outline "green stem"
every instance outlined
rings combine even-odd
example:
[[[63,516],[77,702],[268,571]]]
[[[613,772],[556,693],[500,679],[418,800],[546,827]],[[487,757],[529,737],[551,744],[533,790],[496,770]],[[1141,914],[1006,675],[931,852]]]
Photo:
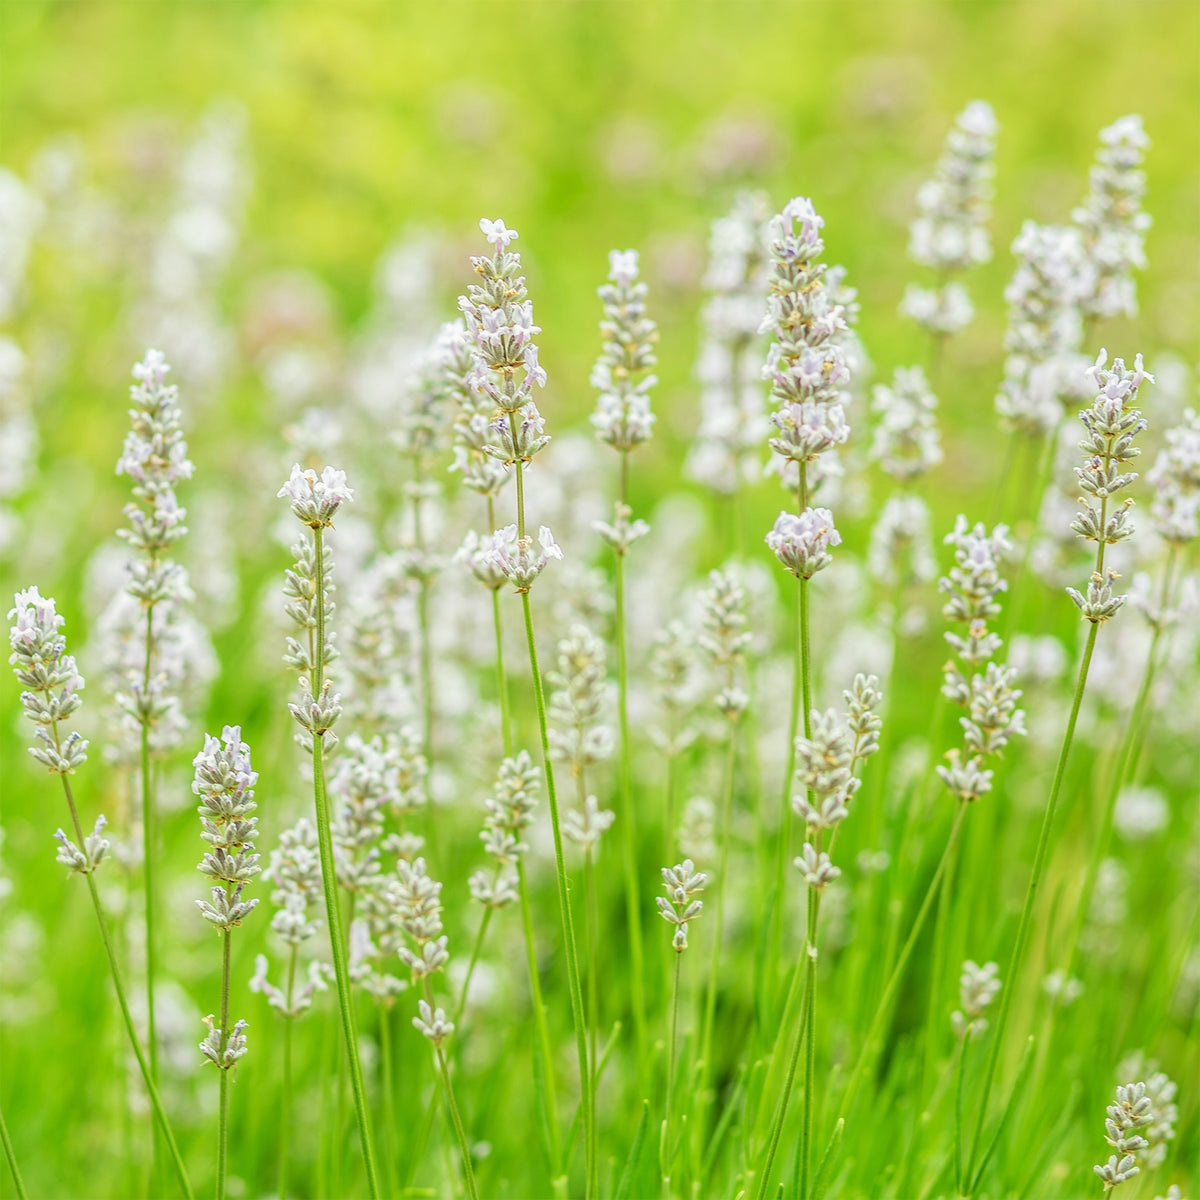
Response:
[[[478,1190],[474,1174],[470,1148],[452,1084],[447,1059],[440,1043],[435,1043],[435,1051],[444,1087],[445,1096],[458,1142],[462,1159],[468,1194],[471,1200],[478,1200]],[[434,1007],[432,989],[427,976],[425,982],[426,999],[431,1009]]]
[[[0,1111],[0,1143],[2,1143],[4,1154],[10,1170],[18,1200],[27,1200],[27,1196],[14,1149],[2,1111]]]
[[[390,1003],[385,1002],[379,1006],[380,1030],[380,1078],[384,1115],[384,1149],[386,1172],[390,1195],[394,1197],[400,1193],[396,1171],[396,1156],[395,1138],[396,1120],[394,1102],[394,1076],[391,1023],[393,1010]]]
[[[484,909],[473,945],[471,954],[459,997],[455,1007],[453,1022],[457,1026],[461,1020],[467,999],[471,980],[480,955],[483,942],[494,910],[489,904]],[[497,866],[493,879],[493,888],[499,875],[499,866]]]
[[[663,1200],[670,1200],[672,1157],[671,1121],[674,1093],[674,1082],[677,1047],[677,1034],[682,951],[675,951],[675,962],[673,980],[672,1006],[666,1087],[666,1100],[664,1114],[665,1140],[666,1152],[662,1168],[662,1186]]]
[[[790,713],[787,729],[786,767],[783,776],[775,888],[776,953],[778,957],[782,949],[783,913],[786,884],[786,868],[791,838],[791,804],[795,767],[795,742],[800,720],[804,667],[802,644],[801,584],[798,580],[795,590],[795,632]]]
[[[869,1059],[904,972],[939,888],[940,882],[954,851],[969,803],[961,800],[944,850],[928,886],[907,938],[893,967],[884,988],[838,1109],[838,1118],[849,1117],[854,1098],[864,1067]]]
[[[562,1156],[560,1132],[558,1121],[554,1063],[536,953],[530,899],[523,857],[518,857],[516,863],[518,875],[519,894],[533,1009],[544,1081],[546,1116],[550,1139],[549,1149],[552,1171],[557,1179],[562,1169]]]
[[[592,1157],[594,1114],[591,1110],[587,1047],[580,974],[573,919],[569,899],[569,883],[566,871],[553,766],[550,751],[546,703],[538,660],[529,592],[525,590],[521,594],[527,645],[538,718],[544,770],[555,851],[560,917],[567,959],[570,998],[580,1077],[581,1103],[584,1115],[585,1147],[589,1185],[593,1177]],[[522,463],[516,465],[518,537],[525,537],[524,489]],[[590,1187],[587,1194],[591,1200]]]
[[[806,1022],[802,1019],[798,1025],[781,1096],[777,1106],[761,1173],[758,1181],[757,1200],[765,1200],[770,1181],[795,1080],[806,1031]],[[805,971],[805,991],[801,1000],[802,1013],[808,1013],[808,989],[813,981]]]
[[[137,1060],[158,1125],[167,1143],[172,1162],[185,1196],[192,1200],[193,1194],[182,1159],[145,1054],[135,1028],[112,939],[103,910],[93,871],[84,872],[117,998],[131,1046]],[[68,779],[65,774],[60,776],[78,846],[83,847],[85,839]],[[55,745],[60,746],[56,724],[53,728]]]
[[[224,1061],[229,1039],[229,1012],[231,961],[231,929],[227,928],[222,931],[223,943],[220,1012],[221,1036],[220,1040],[218,1137],[215,1200],[224,1200],[226,1185],[228,1149],[228,1122],[230,1070]]]
[[[971,1036],[969,1027],[961,1037],[957,1068],[954,1132],[955,1138],[954,1154],[955,1176],[955,1196],[961,1196],[963,1192],[962,1133],[963,1099],[966,1055]]]
[[[699,1096],[702,1118],[709,1105],[708,1094],[712,1073],[713,1041],[715,1018],[715,1003],[724,929],[724,906],[729,856],[730,831],[736,762],[736,724],[732,719],[728,725],[728,735],[725,761],[719,836],[719,851],[717,873],[716,906],[711,955],[706,985],[701,1044],[701,1070]],[[703,1136],[703,1118],[697,1120],[697,1135]]]
[[[988,1105],[1013,994],[1016,990],[1021,963],[1032,922],[1033,909],[1048,855],[1049,843],[1055,814],[1100,623],[1091,622],[1078,677],[1071,710],[1039,836],[1033,868],[1026,894],[1016,941],[1007,971],[979,1100],[967,1175],[969,1180],[968,1195],[974,1192],[980,1181],[975,1175],[975,1165],[986,1121]],[[1103,542],[1098,555],[1097,572],[1103,573]],[[1100,527],[1103,528],[1103,505]]]
[[[286,997],[287,1011],[284,1022],[282,1118],[280,1125],[279,1200],[287,1200],[288,1185],[291,1125],[294,1113],[293,1089],[293,1024],[292,1008],[298,948],[294,943],[290,948]]]
[[[587,914],[586,949],[588,960],[588,990],[589,1064],[590,1109],[593,1114],[591,1160],[593,1178],[588,1182],[591,1195],[598,1195],[598,1123],[596,1119],[598,1083],[599,968],[597,938],[599,927],[597,895],[592,846],[586,849],[584,864],[586,907]]]
[[[378,1200],[379,1189],[368,1107],[358,1048],[352,996],[341,926],[329,804],[326,792],[323,761],[323,733],[313,736],[313,770],[314,802],[326,913],[344,1041],[354,1099],[360,1144],[371,1199]],[[312,695],[319,699],[323,686],[325,638],[324,557],[322,529],[318,526],[314,531],[315,569],[318,591],[316,605],[316,652],[313,659]]]
[[[499,589],[492,589],[493,620],[495,636],[497,685],[501,715],[501,723],[502,741],[505,757],[511,757],[513,750],[508,692],[503,655],[501,618],[499,596]]]
[[[631,985],[630,994],[634,1025],[639,1084],[639,1090],[645,1091],[645,1070],[648,1063],[641,904],[637,860],[636,816],[632,798],[631,763],[628,711],[628,680],[625,578],[625,553],[618,549],[614,555],[615,633],[617,656],[619,738],[619,818],[622,829],[623,866],[627,915]],[[622,453],[618,504],[627,504],[628,476],[628,451]]]
[[[815,1066],[815,1007],[818,921],[821,895],[819,891],[810,888],[808,898],[808,928],[805,951],[806,963],[806,976],[805,991],[807,1000],[804,1021],[804,1038],[806,1045],[806,1056],[804,1082],[803,1122],[800,1149],[800,1175],[799,1200],[808,1200],[811,1156],[813,1113],[813,1095],[816,1081]],[[816,850],[820,853],[820,831]]]

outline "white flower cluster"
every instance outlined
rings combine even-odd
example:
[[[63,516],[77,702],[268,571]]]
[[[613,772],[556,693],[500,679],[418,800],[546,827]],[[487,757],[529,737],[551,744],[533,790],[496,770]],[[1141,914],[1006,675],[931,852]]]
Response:
[[[599,391],[596,409],[590,418],[600,440],[617,450],[627,452],[650,438],[655,418],[650,408],[649,393],[658,378],[649,372],[657,361],[653,349],[658,337],[657,326],[646,314],[647,284],[638,280],[639,267],[637,250],[612,251],[609,256],[609,282],[597,289],[604,306],[604,316],[600,326],[603,336],[602,350],[590,376],[591,385]]]
[[[768,444],[780,461],[780,473],[786,484],[796,484],[802,510],[798,516],[782,513],[765,540],[788,570],[806,579],[832,561],[827,548],[840,542],[829,510],[807,507],[808,468],[822,455],[847,442],[850,430],[845,417],[843,390],[851,379],[842,348],[848,327],[843,306],[835,302],[825,284],[826,266],[817,260],[825,248],[819,234],[824,222],[807,198],[792,199],[770,225],[771,234],[767,313],[759,331],[774,334],[763,376],[772,383],[771,394],[781,405],[770,419],[775,431]]]
[[[1178,1116],[1174,1101],[1176,1086],[1160,1071],[1147,1081],[1117,1085],[1115,1102],[1107,1107],[1105,1124],[1106,1140],[1115,1152],[1104,1164],[1095,1165],[1093,1170],[1103,1183],[1106,1194],[1113,1188],[1139,1174],[1143,1165],[1153,1168],[1165,1160],[1166,1142],[1175,1136],[1174,1123]]]
[[[963,965],[960,981],[960,1009],[951,1013],[951,1023],[956,1036],[961,1039],[976,1038],[986,1030],[988,1023],[985,1012],[1001,989],[997,963],[989,962],[980,966],[971,960],[966,960]]]
[[[238,925],[259,904],[257,899],[245,902],[240,899],[244,888],[261,870],[253,839],[257,832],[256,803],[253,798],[258,775],[251,767],[249,747],[242,741],[240,726],[225,726],[220,738],[205,734],[204,749],[195,756],[192,790],[201,800],[198,811],[202,828],[201,838],[209,846],[197,868],[218,883],[212,890],[212,902],[196,901],[204,918],[217,928],[226,932]]]
[[[945,542],[955,547],[955,566],[939,582],[939,589],[949,597],[942,611],[945,618],[966,627],[963,635],[948,630],[944,635],[960,663],[974,672],[969,680],[953,660],[943,668],[942,695],[966,711],[959,721],[964,733],[965,750],[953,749],[946,753],[947,764],[937,766],[937,773],[949,791],[964,801],[974,801],[992,790],[993,771],[984,767],[985,758],[1003,750],[1012,736],[1025,734],[1024,711],[1015,706],[1023,693],[1013,687],[1017,677],[1016,668],[993,662],[1004,642],[987,624],[1001,613],[999,598],[1008,584],[999,574],[1001,558],[1012,549],[1006,526],[997,525],[990,534],[981,523],[971,528],[962,514]]]
[[[878,418],[870,451],[871,460],[878,461],[886,473],[902,483],[915,480],[942,461],[943,456],[935,415],[938,403],[921,366],[896,368],[891,385],[878,384],[873,387],[871,408]]]
[[[353,490],[348,486],[346,472],[327,465],[318,473],[313,469],[304,469],[297,462],[292,468],[289,478],[279,490],[276,496],[290,500],[292,512],[305,524],[313,528],[332,526],[334,516],[342,504],[354,500]]]
[[[805,823],[806,841],[794,863],[808,886],[820,892],[841,873],[820,845],[825,831],[833,831],[849,814],[849,806],[862,784],[856,773],[858,766],[878,750],[882,721],[878,714],[883,698],[877,677],[858,674],[851,689],[842,693],[848,708],[843,718],[835,709],[810,712],[809,733],[795,739],[796,760],[795,781],[805,790],[792,794],[792,809]]]
[[[913,494],[896,493],[887,499],[871,532],[867,554],[867,568],[874,578],[889,588],[927,582],[937,575],[937,565],[932,546],[931,517],[928,506],[921,497]]]
[[[1008,308],[1004,377],[994,403],[1005,426],[1035,436],[1044,436],[1056,429],[1066,408],[1085,399],[1081,392],[1086,385],[1087,360],[1079,351],[1083,328],[1079,306],[1085,286],[1084,252],[1079,231],[1073,227],[1043,226],[1027,220],[1011,246],[1018,266],[1004,293]]]
[[[945,276],[989,261],[992,253],[987,227],[993,188],[995,141],[999,127],[990,104],[975,99],[957,116],[932,177],[919,188],[916,201],[919,214],[910,225],[909,256],[917,263],[938,271],[939,286],[931,289],[909,286],[900,310],[937,335],[953,334],[970,322],[974,313],[967,292],[960,282],[943,282]]]
[[[62,735],[57,725],[79,709],[85,680],[78,672],[74,656],[66,654],[66,638],[59,632],[66,620],[56,612],[56,601],[51,597],[43,598],[36,586],[14,594],[14,607],[9,611],[11,655],[8,660],[22,689],[21,701],[25,715],[37,726],[36,735],[41,744],[28,751],[52,773],[69,774],[86,761],[88,742],[75,731]]]
[[[1185,411],[1179,424],[1167,430],[1164,435],[1165,444],[1145,478],[1155,491],[1150,509],[1151,517],[1160,536],[1169,543],[1181,546],[1200,535],[1200,416],[1191,407]]]
[[[1124,116],[1100,132],[1100,147],[1089,175],[1089,190],[1082,204],[1072,212],[1072,221],[1081,230],[1087,278],[1080,305],[1086,318],[1106,318],[1120,315],[1135,316],[1137,311],[1136,287],[1131,272],[1145,267],[1144,240],[1152,218],[1141,209],[1147,181],[1141,166],[1150,141],[1137,114]]]
[[[737,721],[748,705],[750,696],[738,683],[738,673],[753,637],[746,627],[748,623],[746,592],[733,571],[727,570],[710,571],[709,585],[700,596],[702,629],[697,639],[698,645],[720,676],[715,702],[719,710],[731,721]]]
[[[695,871],[692,859],[686,859],[681,863],[662,870],[663,887],[668,895],[656,898],[656,904],[662,918],[675,927],[672,944],[677,953],[681,953],[688,948],[687,934],[689,922],[697,918],[703,908],[703,901],[692,898],[708,883],[708,874]]]
[[[732,494],[741,482],[759,473],[758,449],[765,432],[765,416],[759,364],[754,349],[762,316],[762,295],[765,290],[770,205],[762,192],[743,192],[738,195],[729,214],[712,222],[708,268],[703,282],[709,296],[701,312],[701,344],[695,374],[700,387],[700,424],[685,463],[685,474],[721,494]]]
[[[539,526],[538,545],[541,551],[535,550],[532,537],[517,537],[517,524],[511,524],[484,537],[469,531],[454,557],[455,561],[464,563],[484,586],[492,590],[500,588],[507,582],[519,593],[528,592],[551,559],[563,559],[563,553],[547,526]]]
[[[1103,349],[1089,372],[1099,390],[1091,407],[1079,413],[1087,433],[1078,445],[1084,457],[1084,466],[1074,468],[1082,491],[1082,511],[1077,512],[1070,528],[1081,538],[1107,545],[1126,539],[1135,531],[1128,514],[1133,502],[1129,499],[1115,509],[1109,506],[1113,497],[1136,479],[1137,473],[1119,471],[1121,466],[1141,454],[1133,441],[1148,426],[1136,405],[1141,382],[1155,378],[1143,369],[1142,356],[1137,354],[1132,371],[1126,368],[1122,358],[1116,358],[1111,369],[1107,368],[1107,352]],[[1118,575],[1109,567],[1092,575],[1086,596],[1071,587],[1066,590],[1086,621],[1101,623],[1113,617],[1127,598],[1113,594],[1112,585]]]

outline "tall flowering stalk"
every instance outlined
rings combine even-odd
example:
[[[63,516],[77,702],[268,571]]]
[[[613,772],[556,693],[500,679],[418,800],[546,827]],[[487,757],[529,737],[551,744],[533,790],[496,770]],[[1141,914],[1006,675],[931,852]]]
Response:
[[[410,863],[404,859],[398,860],[396,878],[388,882],[397,922],[410,943],[399,948],[399,957],[410,969],[413,986],[421,989],[423,996],[418,1002],[418,1014],[411,1022],[433,1046],[453,1127],[459,1143],[468,1195],[474,1200],[479,1200],[470,1149],[452,1084],[449,1065],[443,1046],[456,1027],[442,1008],[434,1006],[431,977],[443,970],[449,960],[448,938],[442,931],[440,895],[442,884],[429,876],[424,859],[419,857]]]
[[[192,1190],[148,1060],[135,1027],[112,937],[95,882],[95,872],[110,847],[103,835],[106,819],[98,815],[92,834],[84,834],[68,776],[86,761],[88,742],[76,731],[63,732],[59,725],[79,709],[84,682],[77,669],[74,657],[66,653],[66,640],[60,631],[65,619],[57,613],[54,598],[41,596],[36,586],[15,594],[13,609],[9,611],[11,653],[9,661],[22,688],[21,701],[26,716],[35,724],[38,744],[29,751],[48,772],[60,778],[74,834],[73,841],[60,828],[55,836],[60,845],[57,861],[85,877],[126,1031],[146,1087],[153,1111],[184,1194],[191,1200]]]
[[[1071,708],[1044,815],[1017,935],[1006,976],[1010,983],[1001,1000],[995,1034],[984,1075],[967,1174],[967,1196],[978,1190],[985,1162],[976,1169],[991,1090],[1007,1020],[1031,926],[1034,906],[1047,859],[1054,818],[1099,628],[1119,611],[1127,598],[1112,589],[1118,575],[1105,561],[1106,548],[1130,537],[1135,530],[1129,515],[1131,498],[1116,506],[1114,497],[1136,480],[1136,473],[1122,471],[1123,466],[1141,453],[1133,441],[1147,426],[1136,404],[1141,383],[1153,377],[1144,371],[1140,353],[1130,371],[1119,357],[1107,368],[1107,352],[1102,349],[1090,373],[1099,391],[1092,405],[1079,414],[1086,434],[1079,444],[1084,465],[1075,468],[1081,491],[1081,507],[1070,527],[1080,538],[1097,543],[1095,567],[1085,594],[1068,587],[1068,594],[1089,626]]]
[[[807,927],[804,954],[804,987],[801,1017],[793,1039],[793,1049],[756,1190],[760,1200],[766,1197],[798,1067],[801,1046],[807,1047],[804,1075],[804,1109],[799,1156],[800,1197],[808,1197],[815,1086],[815,1006],[820,904],[825,889],[842,874],[830,858],[842,820],[850,815],[851,804],[861,785],[859,766],[878,750],[881,724],[877,711],[883,700],[876,677],[859,674],[843,696],[847,708],[843,717],[833,709],[812,712],[806,726],[812,732],[796,739],[796,782],[804,789],[792,796],[791,808],[804,824],[806,838],[800,855],[793,860],[808,889]],[[790,997],[771,1058],[777,1059],[791,1008]]]
[[[602,721],[607,704],[606,669],[604,643],[585,626],[576,623],[557,646],[555,669],[546,674],[553,691],[550,698],[551,754],[568,769],[575,784],[577,806],[564,814],[563,835],[582,849],[584,858],[584,886],[586,906],[585,938],[587,961],[587,1016],[593,1111],[595,1107],[598,1082],[599,982],[598,945],[600,934],[594,859],[601,840],[616,818],[615,812],[600,808],[598,798],[587,790],[587,769],[611,756],[613,741],[611,728]],[[593,1148],[593,1162],[598,1162],[598,1146]]]
[[[651,370],[657,361],[653,349],[658,337],[656,323],[646,315],[647,285],[638,279],[639,266],[637,250],[610,251],[608,282],[597,290],[605,311],[600,326],[603,337],[601,352],[591,374],[591,384],[600,393],[591,420],[599,440],[620,453],[619,491],[612,524],[598,522],[595,529],[614,552],[615,624],[618,684],[619,764],[619,803],[630,954],[631,996],[639,1065],[647,1059],[642,931],[637,860],[636,810],[633,803],[629,735],[625,559],[631,543],[650,532],[644,520],[629,521],[632,514],[628,501],[629,453],[651,437],[655,417],[650,409],[649,392],[657,381]]]
[[[256,972],[250,983],[251,991],[261,992],[284,1021],[282,1120],[279,1127],[279,1200],[284,1200],[289,1196],[290,1138],[293,1115],[293,1026],[310,1008],[316,991],[327,989],[325,972],[329,969],[315,958],[309,961],[305,981],[296,986],[300,948],[319,931],[319,922],[308,917],[311,909],[322,903],[322,881],[317,830],[307,818],[301,818],[292,828],[282,831],[278,848],[272,851],[263,879],[274,883],[271,902],[276,908],[270,927],[287,949],[287,966],[282,989],[268,982],[269,960],[261,953],[256,958]]]
[[[131,424],[116,471],[131,478],[134,501],[123,509],[130,526],[117,533],[138,555],[129,564],[128,593],[140,603],[144,616],[141,662],[130,670],[116,701],[138,726],[142,812],[146,987],[148,1025],[147,1042],[151,1071],[157,1078],[157,1045],[154,996],[157,907],[154,877],[156,855],[156,807],[151,764],[152,752],[163,749],[156,741],[156,730],[168,725],[178,700],[169,692],[170,679],[160,659],[157,635],[171,609],[178,604],[186,589],[184,570],[165,553],[186,534],[186,511],[178,506],[174,486],[194,474],[181,426],[177,387],[165,383],[170,367],[162,353],[152,349],[131,369],[136,383],[130,386]]]
[[[216,1195],[218,1200],[223,1200],[226,1185],[229,1121],[229,1086],[232,1069],[247,1051],[244,1019],[230,1027],[231,933],[254,909],[259,901],[241,899],[245,887],[261,870],[253,839],[257,834],[257,818],[251,815],[258,808],[253,798],[258,775],[251,767],[249,747],[241,740],[240,726],[225,726],[219,739],[206,734],[204,748],[194,759],[193,793],[200,798],[201,837],[208,847],[197,869],[214,881],[210,901],[196,901],[203,917],[222,934],[222,963],[219,1019],[211,1015],[203,1019],[210,1032],[200,1044],[201,1053],[220,1070]]]
[[[893,963],[839,1105],[838,1117],[849,1117],[863,1073],[878,1048],[879,1039],[906,968],[937,896],[945,899],[944,883],[953,864],[969,805],[992,791],[993,771],[985,766],[986,758],[1002,751],[1013,734],[1024,734],[1024,713],[1015,706],[1022,693],[1014,689],[1015,671],[994,661],[1004,643],[992,626],[1002,611],[1000,599],[1009,586],[1000,573],[1002,558],[1011,548],[1005,525],[996,526],[990,533],[982,523],[971,526],[961,514],[944,542],[954,547],[954,566],[939,581],[939,590],[947,597],[942,615],[956,627],[943,634],[956,659],[944,665],[940,700],[954,703],[965,711],[959,720],[964,736],[964,749],[951,749],[935,773],[959,803],[947,840],[904,944]],[[945,939],[935,938],[935,988]],[[896,857],[902,858],[909,823],[905,820]]]
[[[717,833],[718,854],[716,908],[711,955],[705,991],[701,1040],[700,1104],[707,1105],[712,1070],[716,999],[724,931],[725,899],[730,890],[728,875],[730,831],[735,787],[739,724],[750,702],[745,686],[745,656],[753,638],[748,626],[746,591],[733,571],[711,571],[708,586],[701,594],[702,630],[697,640],[701,651],[714,670],[716,689],[711,701],[725,720],[725,747],[720,815]],[[698,1133],[704,1122],[697,1120]]]
[[[344,1040],[354,1098],[360,1144],[371,1200],[377,1200],[379,1189],[370,1118],[359,1052],[345,942],[340,919],[330,810],[326,788],[324,757],[337,739],[331,730],[341,712],[340,697],[335,694],[324,670],[337,654],[325,626],[332,612],[332,563],[325,557],[324,536],[340,506],[354,498],[343,471],[327,466],[319,473],[296,466],[277,495],[290,501],[291,511],[312,534],[295,545],[296,563],[287,576],[288,614],[301,630],[301,638],[289,638],[286,662],[300,673],[300,697],[288,707],[301,730],[296,739],[312,756],[314,804],[326,914]]]
[[[595,1143],[583,998],[550,745],[545,697],[538,659],[529,590],[551,558],[563,557],[547,526],[539,527],[539,554],[526,531],[523,470],[550,441],[533,398],[533,385],[545,386],[546,379],[533,338],[541,329],[535,324],[518,253],[507,249],[518,234],[499,220],[481,219],[480,228],[494,250],[490,256],[472,256],[471,263],[481,282],[473,285],[458,302],[476,346],[478,365],[474,385],[491,400],[498,414],[492,424],[486,454],[515,471],[517,523],[493,534],[486,556],[521,596],[529,660],[541,737],[544,769],[555,850],[560,916],[567,959],[569,986],[579,1068],[589,1198],[595,1194],[596,1168],[593,1160]]]
[[[762,295],[766,285],[768,224],[772,211],[765,193],[745,191],[737,196],[729,213],[712,222],[707,270],[703,282],[709,296],[701,312],[701,339],[695,374],[700,390],[700,423],[685,464],[686,474],[730,500],[732,527],[729,550],[740,553],[739,497],[744,483],[760,474],[759,448],[764,432],[766,416],[756,344],[761,335]]]
[[[796,488],[796,513],[782,511],[765,540],[785,568],[797,577],[797,629],[793,658],[793,681],[776,875],[776,910],[781,913],[789,838],[789,810],[797,728],[803,715],[805,736],[810,735],[809,716],[812,709],[809,634],[809,583],[813,575],[833,561],[828,549],[841,543],[830,510],[810,506],[810,488],[818,481],[810,475],[822,455],[845,443],[850,436],[842,396],[850,378],[841,343],[848,329],[843,306],[834,301],[825,281],[826,265],[818,260],[825,247],[819,233],[824,223],[809,199],[796,197],[771,221],[767,313],[759,329],[773,336],[763,374],[779,407],[770,419],[775,434],[768,440],[785,483]]]
[[[666,897],[656,897],[656,906],[663,919],[673,926],[672,948],[675,953],[674,963],[665,1104],[660,1151],[660,1164],[663,1200],[670,1200],[674,1147],[672,1136],[681,966],[683,953],[688,947],[688,925],[702,913],[703,901],[694,897],[707,885],[708,877],[704,872],[696,872],[692,859],[685,859],[682,863],[661,869]]]
[[[986,101],[974,100],[956,118],[932,178],[924,183],[917,194],[918,215],[910,225],[909,257],[918,264],[933,269],[937,276],[934,288],[910,284],[901,303],[901,311],[930,332],[934,339],[935,362],[945,338],[961,330],[973,319],[974,311],[966,287],[952,277],[991,259],[991,245],[987,227],[993,190],[995,140],[999,128],[992,108]]]

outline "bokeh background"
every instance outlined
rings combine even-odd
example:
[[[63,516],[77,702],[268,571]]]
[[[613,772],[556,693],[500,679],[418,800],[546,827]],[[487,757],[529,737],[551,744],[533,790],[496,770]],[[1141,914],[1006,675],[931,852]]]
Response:
[[[550,381],[542,408],[555,433],[586,428],[599,307],[595,295],[611,247],[638,246],[659,324],[658,438],[640,457],[633,487],[639,512],[681,491],[718,522],[718,506],[680,470],[698,418],[693,370],[708,228],[742,186],[764,187],[777,207],[794,194],[811,195],[824,217],[829,261],[844,263],[862,304],[860,332],[878,378],[928,353],[923,334],[896,313],[906,282],[921,275],[904,256],[915,190],[930,171],[953,115],[975,96],[992,102],[1000,122],[992,261],[969,280],[979,317],[953,344],[940,399],[947,458],[929,498],[940,530],[962,509],[986,516],[1003,466],[992,402],[1001,371],[1008,247],[1024,219],[1063,221],[1082,194],[1099,129],[1127,111],[1141,113],[1150,137],[1148,270],[1139,277],[1140,317],[1104,328],[1110,353],[1144,352],[1161,385],[1146,398],[1151,421],[1195,396],[1188,369],[1200,356],[1200,7],[1191,0],[730,3],[380,3],[7,0],[0,8],[0,168],[0,267],[6,292],[1,332],[21,346],[36,441],[7,446],[0,594],[35,581],[61,597],[73,643],[84,645],[104,574],[91,553],[119,525],[124,485],[112,472],[126,425],[127,368],[152,343],[174,361],[204,499],[191,506],[201,545],[190,564],[221,664],[196,725],[242,719],[265,772],[289,760],[283,674],[270,675],[276,647],[255,645],[265,584],[282,566],[273,481],[287,465],[283,428],[305,404],[387,408],[388,381],[453,313],[484,214],[519,228]],[[34,1195],[117,1195],[137,1173],[142,1134],[124,1119],[111,1057],[118,1038],[81,888],[64,886],[49,849],[60,801],[25,762],[14,686],[0,690],[0,793],[5,897],[0,912],[0,1088]],[[177,950],[180,1072],[200,1074],[189,1020],[212,1007],[215,954],[195,928]],[[271,1105],[246,1103],[235,1145],[231,1194],[266,1194],[274,1155]],[[186,914],[193,888],[185,755],[178,756],[185,788],[165,832],[170,905]],[[175,1097],[190,1155],[203,1163],[215,1081],[201,1079]],[[123,803],[97,760],[80,785],[86,811]],[[763,484],[747,498],[746,528],[766,528],[778,507],[776,487]],[[1074,638],[1073,614],[1046,590],[1043,626]],[[713,565],[723,551],[718,538],[697,541],[697,567]],[[240,1074],[239,1092],[254,1094],[254,1055]],[[862,545],[868,523],[849,520],[848,546]],[[931,672],[940,652],[935,634],[924,647]],[[1194,765],[1180,759],[1167,772],[1184,781]],[[1025,614],[1030,627],[1043,622],[1041,599]],[[398,357],[375,354],[381,330]]]

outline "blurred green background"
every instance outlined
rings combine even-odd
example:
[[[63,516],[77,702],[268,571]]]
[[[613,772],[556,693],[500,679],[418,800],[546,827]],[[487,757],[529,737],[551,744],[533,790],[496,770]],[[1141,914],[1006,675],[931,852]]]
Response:
[[[434,285],[447,317],[467,277],[465,255],[479,252],[478,217],[501,216],[519,231],[551,382],[543,409],[555,429],[581,424],[594,398],[586,380],[597,348],[595,292],[611,246],[639,246],[659,323],[659,435],[633,483],[639,510],[680,486],[680,462],[697,420],[692,375],[708,225],[746,184],[767,189],[777,207],[793,194],[811,195],[825,219],[829,261],[844,263],[862,304],[860,331],[879,378],[927,353],[925,337],[895,313],[906,282],[923,277],[904,257],[915,189],[931,170],[953,116],[973,97],[990,100],[1000,121],[992,261],[968,280],[980,317],[953,345],[941,407],[948,454],[932,501],[939,530],[962,508],[982,517],[1001,465],[992,402],[1000,371],[1009,246],[1024,218],[1061,222],[1082,196],[1099,129],[1127,111],[1141,113],[1150,137],[1148,271],[1139,276],[1140,318],[1103,329],[1109,352],[1196,363],[1200,348],[1200,7],[1192,0],[1104,0],[784,3],[352,2],[7,0],[0,4],[0,164],[22,176],[48,140],[72,134],[86,150],[88,184],[153,226],[166,194],[155,146],[169,158],[212,102],[231,97],[245,107],[253,176],[240,243],[218,297],[244,350],[188,437],[202,471],[235,468],[260,445],[279,446],[259,377],[249,369],[245,317],[254,281],[280,268],[310,270],[330,288],[336,330],[354,330],[368,313],[377,258],[401,231],[428,227],[450,247]],[[3,1100],[36,1195],[120,1194],[138,1171],[111,1142],[122,1121],[109,1063],[118,1032],[100,996],[107,986],[80,887],[64,887],[46,849],[60,803],[23,763],[14,687],[0,691],[0,800],[8,833],[4,864],[21,910],[35,913],[46,937],[23,946],[10,927],[6,947],[11,1023],[0,1039]],[[143,349],[126,320],[131,285],[123,270],[64,271],[62,257],[34,254],[28,297],[5,331],[55,353],[35,398],[43,470],[18,505],[34,533],[0,568],[3,595],[51,567],[42,587],[64,594],[73,639],[86,629],[76,601],[85,555],[119,523],[124,483],[111,475],[125,426],[127,366]],[[211,701],[210,728],[236,705],[280,753],[288,735],[278,700],[283,683],[240,674],[247,632],[236,623],[218,641],[227,666]],[[230,1194],[267,1194],[273,1159],[270,1104],[246,1107]],[[243,607],[280,555],[241,546]],[[183,1134],[195,1162],[203,1164],[212,1096],[203,1092]],[[171,863],[187,863],[194,822],[185,812],[173,825]],[[758,488],[747,523],[766,527],[778,506],[774,488]],[[498,1153],[520,1156],[520,1129]],[[1060,630],[1073,629],[1073,613],[1054,609]],[[240,1092],[253,1095],[253,1058]]]

